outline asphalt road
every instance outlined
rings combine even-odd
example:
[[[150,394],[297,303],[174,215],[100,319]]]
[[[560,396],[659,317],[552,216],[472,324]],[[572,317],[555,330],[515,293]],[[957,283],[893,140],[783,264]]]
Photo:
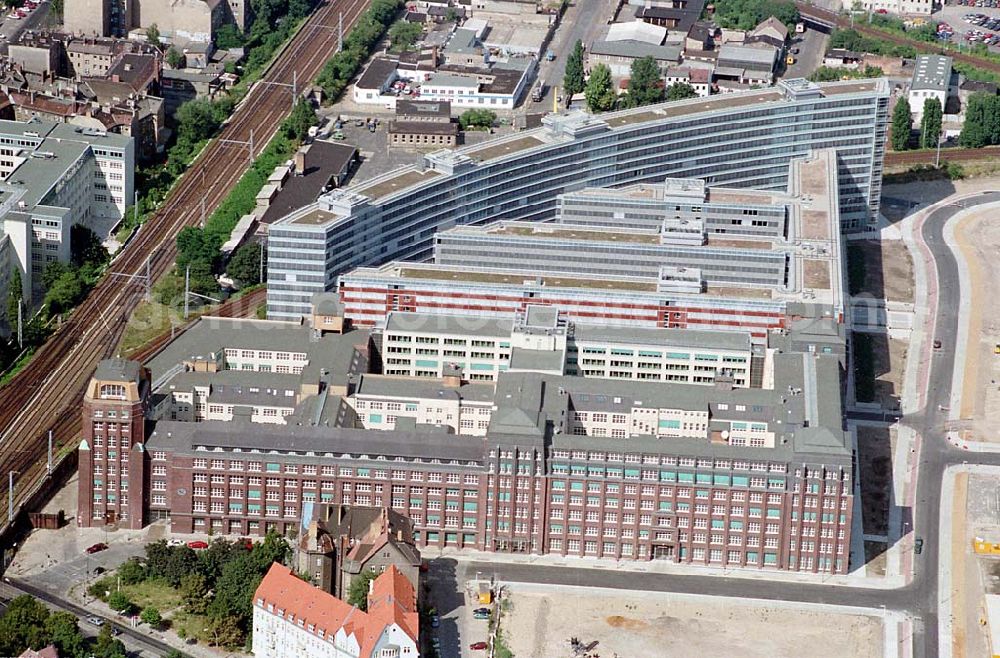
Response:
[[[473,562],[466,564],[467,573],[478,571],[495,574],[501,581],[544,583],[650,591],[658,591],[876,608],[904,611],[914,617],[913,654],[915,658],[929,658],[938,655],[938,542],[941,514],[939,498],[944,468],[965,462],[1000,465],[1000,453],[972,453],[958,449],[948,442],[945,429],[946,413],[940,409],[950,403],[960,303],[958,266],[943,237],[943,228],[948,219],[965,208],[1000,201],[1000,191],[988,193],[934,210],[925,221],[922,234],[935,259],[939,289],[934,339],[941,340],[942,348],[933,353],[925,408],[903,417],[902,421],[922,435],[921,458],[914,519],[916,534],[924,538],[925,544],[921,555],[915,556],[914,579],[905,587],[891,590],[697,575],[664,574],[590,568],[577,568],[531,564],[520,565]],[[882,420],[874,414],[851,413],[857,419]]]
[[[127,626],[119,619],[105,619],[106,623],[114,623],[123,633],[117,638],[124,643],[130,656],[142,657],[147,656],[164,656],[171,651],[173,647],[136,631]],[[86,618],[92,616],[102,616],[43,590],[14,579],[10,579],[4,583],[9,588],[16,590],[20,593],[29,594],[55,608],[72,613],[78,617],[84,626],[91,626],[86,622],[82,622]],[[83,628],[84,633],[91,634],[89,628]]]
[[[578,39],[587,47],[602,36],[607,27],[617,3],[612,0],[576,0],[567,10],[549,48],[556,53],[556,59],[550,63],[543,58],[539,66],[538,78],[545,82],[547,89],[544,96],[540,102],[533,102],[529,95],[524,105],[527,112],[553,111],[553,87],[561,87],[565,71],[566,61]],[[628,12],[629,6],[622,10]]]

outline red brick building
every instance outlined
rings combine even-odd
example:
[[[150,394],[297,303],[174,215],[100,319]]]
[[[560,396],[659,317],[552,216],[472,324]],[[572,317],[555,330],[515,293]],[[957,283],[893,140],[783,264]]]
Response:
[[[149,406],[151,384],[149,371],[136,362],[119,359],[102,361],[88,385],[82,405],[83,422],[78,464],[79,484],[78,525],[86,527],[116,524],[133,529],[145,526],[145,484],[144,451],[146,412]]]

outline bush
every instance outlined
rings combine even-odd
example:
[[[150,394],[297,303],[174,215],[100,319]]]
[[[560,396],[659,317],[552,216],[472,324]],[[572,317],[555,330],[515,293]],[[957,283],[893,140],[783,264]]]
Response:
[[[113,591],[107,598],[107,603],[112,610],[126,616],[134,612],[134,605],[123,592],[117,591]]]
[[[158,628],[162,623],[163,619],[158,609],[151,606],[143,609],[140,615],[141,621],[153,628]]]
[[[496,119],[496,114],[490,110],[480,109],[470,109],[462,113],[459,118],[459,124],[463,130],[467,130],[471,129],[478,130],[487,130],[492,127]]]

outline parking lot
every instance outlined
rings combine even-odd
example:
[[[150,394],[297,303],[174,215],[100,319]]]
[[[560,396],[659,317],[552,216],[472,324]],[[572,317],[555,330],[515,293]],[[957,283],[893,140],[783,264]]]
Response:
[[[1000,8],[988,4],[1000,5],[1000,0],[971,0],[973,6],[952,4],[945,6],[931,17],[931,21],[947,23],[953,31],[951,42],[963,47],[983,43],[983,36],[996,35],[1000,32],[1000,22],[994,23],[995,27],[991,27],[987,21],[994,20],[1000,21]],[[983,25],[978,25],[966,19],[971,15],[979,15],[982,19]],[[1000,37],[991,44],[987,43],[994,52],[1000,51]],[[981,33],[975,41],[967,38],[970,32],[974,33],[977,31]],[[975,6],[976,1],[984,3],[980,6]]]

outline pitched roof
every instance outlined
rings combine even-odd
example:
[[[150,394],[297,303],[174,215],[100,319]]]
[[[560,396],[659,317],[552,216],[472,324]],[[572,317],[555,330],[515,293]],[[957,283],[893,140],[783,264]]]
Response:
[[[367,655],[366,651],[370,651],[385,627],[395,622],[414,642],[418,642],[419,626],[415,589],[406,577],[394,565],[390,565],[381,575],[374,580],[368,599],[368,615],[369,619],[362,648],[362,656]]]
[[[29,648],[24,651],[18,658],[59,658],[59,653],[55,646],[51,644],[41,649],[36,651]]]
[[[306,626],[313,625],[318,630],[323,630],[327,637],[331,637],[358,615],[364,617],[365,613],[324,591],[300,579],[288,567],[274,562],[254,594],[255,603],[260,607],[273,606],[273,610],[269,611],[291,623],[295,623],[302,618]]]
[[[364,612],[295,576],[288,567],[274,563],[254,594],[254,604],[290,623],[298,625],[310,632],[317,633],[322,629],[325,641],[331,641],[342,627],[348,636],[354,635],[361,649],[360,658],[369,658],[387,626],[395,624],[416,643],[419,632],[419,620],[416,608],[416,592],[408,580],[395,566],[391,566],[374,580],[368,599],[368,613]]]
[[[788,33],[788,28],[779,20],[775,16],[770,16],[755,27],[750,34],[755,35],[761,35],[770,32],[774,33],[782,39],[787,39]]]

